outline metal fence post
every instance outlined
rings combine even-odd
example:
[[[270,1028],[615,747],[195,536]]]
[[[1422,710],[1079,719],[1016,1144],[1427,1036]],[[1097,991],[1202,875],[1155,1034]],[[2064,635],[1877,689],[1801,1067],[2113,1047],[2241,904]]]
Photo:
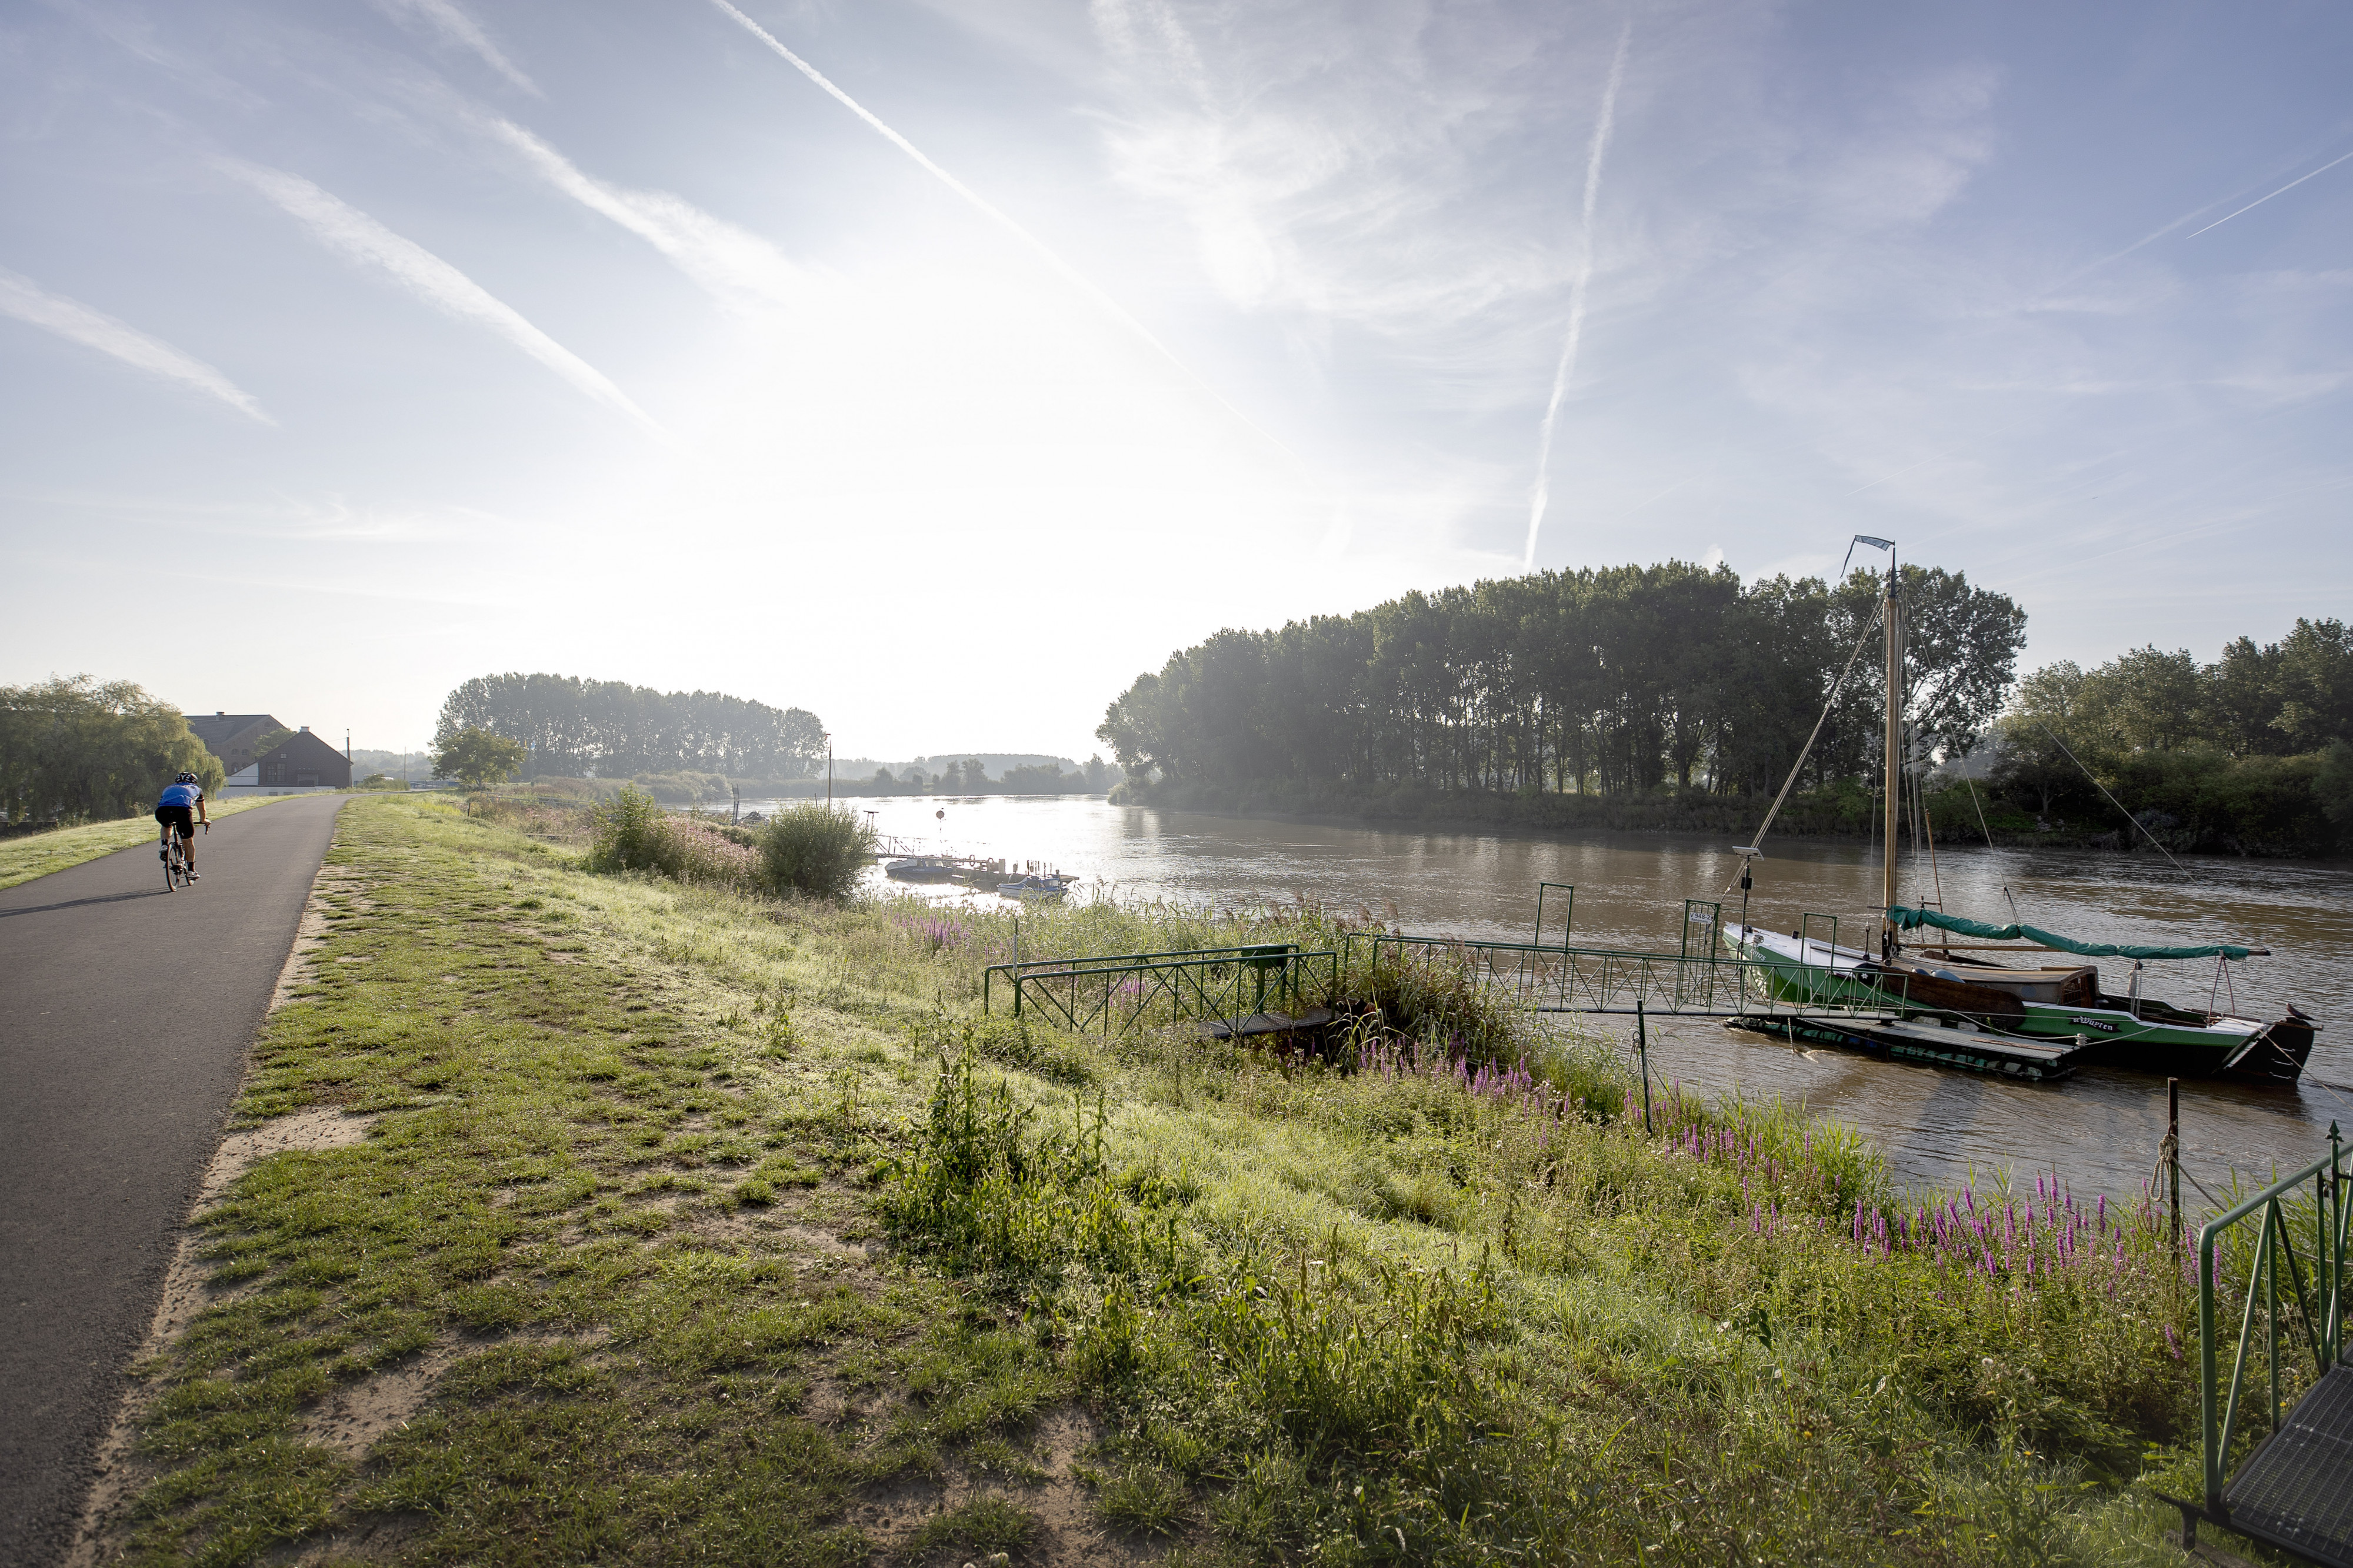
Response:
[[[1647,1062],[1647,1032],[1643,998],[1638,994],[1636,1013],[1637,1020],[1638,1047],[1642,1081],[1644,1126],[1646,1136],[1652,1135],[1651,1098]]]
[[[2179,1078],[2168,1078],[2168,1120],[2166,1144],[2169,1183],[2169,1195],[2173,1244],[2178,1250],[2184,1237],[2180,1199],[2179,1123]]]
[[[2342,1352],[2342,1279],[2344,1266],[2342,1220],[2344,1199],[2340,1165],[2341,1149],[2337,1124],[2331,1121],[2329,1168],[2316,1205],[2321,1227],[2320,1256],[2327,1275],[2327,1297],[2321,1304],[2324,1316],[2323,1373],[2337,1363]]]
[[[2211,1225],[2201,1229],[2198,1240],[2200,1268],[2199,1318],[2200,1350],[2200,1406],[2201,1447],[2204,1461],[2205,1502],[2209,1510],[2219,1516],[2223,1507],[2223,1456],[2220,1453],[2214,1298],[2215,1250],[2214,1227]]]

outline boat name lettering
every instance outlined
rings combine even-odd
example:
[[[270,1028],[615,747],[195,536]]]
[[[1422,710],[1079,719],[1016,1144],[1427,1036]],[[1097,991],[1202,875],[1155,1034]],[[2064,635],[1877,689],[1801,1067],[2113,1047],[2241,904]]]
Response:
[[[2083,1026],[2112,1033],[2116,1032],[2118,1026],[2112,1022],[2100,1019],[2079,1016],[2069,1016],[2068,1023]]]

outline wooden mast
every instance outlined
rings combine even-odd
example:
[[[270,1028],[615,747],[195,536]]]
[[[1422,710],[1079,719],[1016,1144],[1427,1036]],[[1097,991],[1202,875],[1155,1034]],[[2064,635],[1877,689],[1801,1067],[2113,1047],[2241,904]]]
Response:
[[[1897,835],[1900,792],[1900,715],[1902,704],[1902,641],[1897,595],[1898,578],[1894,549],[1891,546],[1883,610],[1885,627],[1885,685],[1886,698],[1883,782],[1885,799],[1883,875],[1883,950],[1894,938],[1893,917],[1883,912],[1895,905],[1897,898]]]

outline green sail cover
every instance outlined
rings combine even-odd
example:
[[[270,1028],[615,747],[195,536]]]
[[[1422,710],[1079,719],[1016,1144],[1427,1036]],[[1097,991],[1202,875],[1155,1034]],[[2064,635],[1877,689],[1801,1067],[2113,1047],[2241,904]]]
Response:
[[[2218,955],[2230,961],[2242,961],[2263,950],[2222,943],[2185,946],[2145,946],[2083,942],[2031,926],[2017,924],[1997,926],[1924,910],[1896,906],[1886,910],[1891,921],[1902,931],[1926,926],[1989,941],[2026,940],[2042,946],[2091,958],[2119,957],[2138,960],[2186,960]]]

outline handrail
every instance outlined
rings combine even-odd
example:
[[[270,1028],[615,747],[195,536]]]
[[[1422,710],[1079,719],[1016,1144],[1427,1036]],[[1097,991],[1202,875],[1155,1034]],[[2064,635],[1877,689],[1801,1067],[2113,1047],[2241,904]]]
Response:
[[[1263,1011],[1270,994],[1282,1002],[1295,1002],[1318,963],[1324,964],[1326,985],[1336,993],[1340,968],[1340,953],[1332,950],[1303,951],[1294,943],[1262,943],[1227,948],[1062,960],[1036,960],[988,966],[984,974],[984,1013],[993,1010],[993,979],[1002,972],[1012,984],[1012,1014],[1019,1018],[1030,1005],[1060,1015],[1066,1027],[1083,1030],[1099,1022],[1103,1031],[1135,1026],[1153,1004],[1165,997],[1173,1017],[1243,1017]],[[1133,1007],[1124,1005],[1117,984],[1124,980],[1135,981]],[[1093,1001],[1093,982],[1102,982],[1102,1000]],[[1068,983],[1066,997],[1056,983]]]
[[[1704,1016],[1742,1016],[1762,1010],[1778,1014],[1818,1014],[1845,1017],[1886,1017],[1911,1011],[1950,1011],[1915,1003],[1909,994],[1913,977],[1897,972],[1863,976],[1828,972],[1797,1001],[1787,995],[1792,967],[1786,961],[1440,937],[1380,933],[1349,933],[1343,939],[1343,979],[1355,971],[1354,942],[1370,943],[1370,965],[1378,967],[1384,946],[1459,956],[1470,967],[1486,969],[1482,978],[1535,1005],[1535,1011],[1589,1014],[1630,1013],[1637,998],[1651,1011]]]
[[[1109,970],[1085,966],[1113,966],[1117,969],[1189,962],[1263,962],[1301,952],[1295,943],[1258,943],[1229,947],[1070,958],[1017,961],[987,966],[984,971],[984,1015],[989,1012],[993,977],[1003,973],[1017,985],[1017,1006],[1019,981],[1028,974],[1102,973]]]
[[[2246,1379],[2259,1295],[2265,1300],[2263,1354],[2269,1386],[2268,1424],[2275,1433],[2281,1422],[2281,1255],[2287,1258],[2286,1291],[2318,1374],[2346,1359],[2343,1330],[2348,1219],[2353,1214],[2346,1200],[2345,1152],[2337,1123],[2330,1123],[2328,1154],[2252,1195],[2200,1226],[2198,1233],[2200,1426],[2205,1513],[2218,1521],[2228,1523],[2225,1469]],[[2259,1214],[2261,1226],[2246,1276],[2246,1295],[2227,1389],[2219,1374],[2217,1335],[2218,1243],[2228,1229]],[[2283,1199],[2308,1184],[2312,1184],[2314,1204],[2310,1289],[2298,1261]]]

